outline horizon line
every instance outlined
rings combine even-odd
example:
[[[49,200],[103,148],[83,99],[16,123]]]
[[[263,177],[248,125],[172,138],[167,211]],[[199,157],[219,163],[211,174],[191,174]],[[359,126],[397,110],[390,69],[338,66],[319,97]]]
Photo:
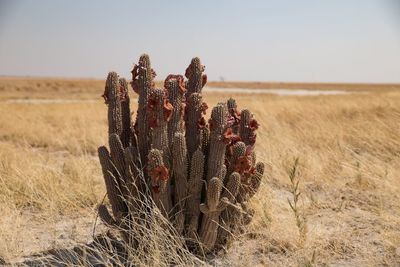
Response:
[[[389,86],[391,85],[396,86],[400,86],[400,82],[354,82],[332,81],[273,81],[264,80],[266,81],[252,80],[223,80],[225,81],[217,80],[210,80],[206,83],[251,83],[258,84],[256,83],[263,84],[311,84],[334,85],[382,85]],[[76,80],[83,81],[87,80],[98,81],[106,81],[106,74],[104,79],[100,78],[93,77],[57,76],[51,76],[29,75],[6,75],[0,74],[0,79],[13,79],[17,78],[21,79],[22,78],[36,80],[44,79],[53,80]],[[165,79],[155,79],[154,82],[163,82]]]

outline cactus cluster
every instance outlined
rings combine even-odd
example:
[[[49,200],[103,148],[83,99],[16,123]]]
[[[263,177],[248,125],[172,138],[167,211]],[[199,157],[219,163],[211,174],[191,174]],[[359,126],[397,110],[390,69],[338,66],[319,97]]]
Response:
[[[109,150],[104,146],[99,147],[98,152],[112,212],[112,216],[105,205],[99,205],[99,214],[104,223],[112,227],[118,227],[124,240],[131,243],[135,241],[132,234],[132,219],[144,224],[146,220],[140,221],[142,211],[150,213],[157,209],[165,218],[169,220],[178,234],[183,237],[187,245],[194,250],[211,251],[227,242],[233,233],[239,230],[241,226],[249,222],[253,214],[246,204],[259,188],[264,171],[264,163],[257,162],[254,149],[258,124],[250,110],[239,111],[234,98],[218,104],[212,109],[208,122],[205,117],[208,107],[202,97],[202,89],[208,80],[199,58],[193,58],[185,73],[187,80],[181,75],[169,75],[165,80],[163,89],[155,88],[154,78],[156,74],[151,67],[148,55],[143,54],[132,70],[131,86],[138,95],[138,107],[135,123],[132,123],[127,81],[111,71],[108,75],[103,96],[108,107]]]

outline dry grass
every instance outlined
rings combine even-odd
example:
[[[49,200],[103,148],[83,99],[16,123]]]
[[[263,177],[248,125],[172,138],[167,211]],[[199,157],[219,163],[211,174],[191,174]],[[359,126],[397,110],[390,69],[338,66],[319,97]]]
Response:
[[[370,89],[369,94],[307,97],[283,97],[268,95],[234,95],[241,108],[248,107],[254,112],[261,125],[258,135],[258,157],[268,164],[267,175],[261,188],[252,203],[257,213],[247,232],[237,238],[225,255],[220,255],[214,263],[238,266],[270,265],[277,266],[325,266],[400,266],[400,158],[400,92],[394,87],[383,91]],[[0,80],[0,200],[0,256],[6,260],[55,247],[60,247],[89,240],[95,215],[95,206],[102,201],[105,191],[96,152],[98,146],[106,143],[106,109],[100,97],[104,85],[103,81],[20,80],[8,78]],[[299,189],[301,193],[297,207],[305,217],[307,233],[304,241],[299,242],[299,230],[287,199],[292,199],[291,184],[287,171],[295,158],[299,158],[298,174],[300,180]],[[18,98],[90,99],[94,101],[81,103],[33,104],[12,103],[5,100]],[[205,95],[209,107],[231,95],[219,93]]]

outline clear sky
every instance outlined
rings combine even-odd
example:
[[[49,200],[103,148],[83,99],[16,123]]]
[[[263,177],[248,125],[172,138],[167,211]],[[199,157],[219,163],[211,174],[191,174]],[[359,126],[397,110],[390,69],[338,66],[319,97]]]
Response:
[[[400,0],[279,0],[273,1],[205,0],[111,1],[91,0],[79,1],[57,0],[0,0],[0,75],[15,75],[105,78],[108,71],[113,70],[128,78],[133,64],[143,52],[149,53],[158,79],[164,79],[168,73],[183,73],[192,56],[199,56],[205,65],[210,80],[217,80],[221,77],[227,80],[336,82],[391,82],[400,83]]]

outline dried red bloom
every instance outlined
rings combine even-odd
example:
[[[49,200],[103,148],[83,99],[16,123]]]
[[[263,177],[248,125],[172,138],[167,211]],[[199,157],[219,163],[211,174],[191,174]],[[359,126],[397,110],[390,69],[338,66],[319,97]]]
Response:
[[[249,126],[252,131],[253,131],[257,130],[259,126],[258,122],[254,119],[253,118],[250,122]]]
[[[102,95],[100,96],[103,97],[106,105],[107,103],[108,105],[108,99],[106,93],[105,93]]]
[[[198,121],[197,123],[198,129],[202,129],[206,127],[206,119],[205,121],[204,117],[201,117]]]
[[[132,81],[135,81],[137,78],[139,74],[139,66],[136,64],[135,64],[131,72],[132,74]]]
[[[254,175],[256,170],[255,167],[251,167],[249,171],[247,172],[251,175]]]
[[[235,118],[233,116],[229,116],[227,120],[227,125],[229,126],[233,126],[233,125],[235,122]]]
[[[204,115],[205,115],[208,108],[208,106],[206,102],[202,102],[201,106],[201,110],[203,114]]]
[[[160,193],[162,187],[160,183],[161,183],[169,179],[169,173],[168,169],[164,166],[157,166],[150,170],[149,171],[149,175],[152,179],[152,189],[154,193]]]
[[[192,75],[192,65],[191,64],[186,68],[185,73],[185,77],[189,79]]]
[[[256,135],[257,134],[253,133],[249,136],[250,145],[253,146],[255,144],[256,140]]]
[[[155,78],[157,74],[156,73],[152,68],[151,71],[151,75],[153,80]]]
[[[250,156],[251,155],[253,151],[253,147],[251,146],[247,146],[246,149],[245,155],[248,156]]]
[[[130,83],[132,88],[135,93],[139,94],[139,87],[136,79],[135,81],[131,81],[131,83]]]
[[[158,99],[155,95],[151,95],[149,99],[148,98],[148,102],[147,109],[151,111],[152,111],[156,109],[158,103]]]
[[[208,75],[204,74],[202,76],[202,87],[204,87],[207,82],[207,76]]]
[[[169,121],[172,115],[173,108],[172,104],[167,100],[164,100],[163,111],[164,111],[163,115],[164,113],[164,119],[167,121]]]
[[[251,163],[248,156],[241,156],[236,160],[235,167],[235,171],[236,171],[241,174],[242,174],[250,170],[251,166]]]
[[[241,115],[239,111],[235,108],[234,108],[231,114],[236,118],[234,119],[240,120],[240,115]]]
[[[109,91],[108,93],[108,88],[106,85],[104,91],[103,95],[100,96],[103,97],[105,101],[105,105],[106,104],[110,103],[108,101],[108,95]]]
[[[165,181],[168,180],[169,176],[169,172],[167,168],[164,166],[159,166],[155,167],[149,171],[149,174],[155,182],[161,181]]]
[[[230,144],[232,145],[240,141],[241,141],[241,139],[239,135],[233,135],[231,139],[231,143]]]
[[[119,93],[120,101],[123,102],[127,99],[127,93],[125,89],[121,84],[119,88]]]
[[[168,89],[170,89],[167,87],[169,87],[167,83],[170,79],[176,79],[178,83],[178,85],[182,94],[186,92],[186,89],[184,81],[184,77],[181,75],[175,75],[172,74],[168,75],[164,82],[164,87]]]
[[[250,185],[252,181],[252,177],[255,173],[256,169],[253,167],[252,167],[246,171],[243,174],[242,172],[241,180],[242,184],[249,185]]]
[[[183,76],[179,75],[178,81],[178,85],[182,94],[186,92],[186,84],[185,84]]]
[[[238,142],[236,141],[240,140],[240,137],[239,137],[233,133],[233,132],[232,128],[227,128],[223,134],[223,141],[225,144],[229,144],[233,141],[234,141]]]

